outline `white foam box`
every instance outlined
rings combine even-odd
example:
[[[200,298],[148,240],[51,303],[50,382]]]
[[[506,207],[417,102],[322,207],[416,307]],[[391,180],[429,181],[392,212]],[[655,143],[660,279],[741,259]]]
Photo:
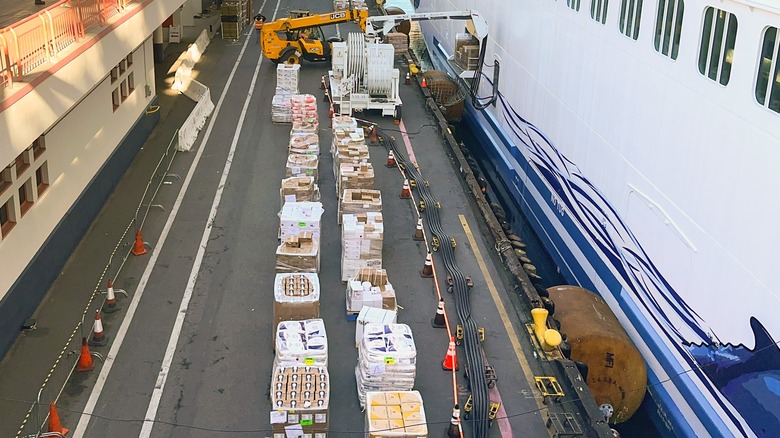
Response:
[[[355,339],[356,347],[362,341],[365,325],[371,323],[375,323],[388,324],[397,322],[397,311],[393,310],[386,310],[374,307],[363,307],[360,311],[357,318]]]

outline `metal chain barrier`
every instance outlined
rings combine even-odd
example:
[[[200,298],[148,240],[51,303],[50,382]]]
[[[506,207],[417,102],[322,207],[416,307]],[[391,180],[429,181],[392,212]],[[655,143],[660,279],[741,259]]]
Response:
[[[133,231],[142,229],[152,208],[164,209],[163,205],[153,203],[162,187],[168,178],[180,179],[179,175],[168,173],[177,154],[178,142],[178,130],[177,130],[160,158],[147,183],[137,207],[110,255],[82,312],[81,320],[77,323],[41,385],[36,396],[18,430],[15,438],[51,436],[45,434],[49,417],[49,402],[56,403],[73,374],[79,361],[81,347],[83,338],[89,339],[92,334],[95,311],[102,308],[105,300],[103,287],[109,279],[118,278],[131,252]],[[121,258],[114,271],[114,264],[117,257]],[[93,356],[103,360],[99,353],[93,352]]]

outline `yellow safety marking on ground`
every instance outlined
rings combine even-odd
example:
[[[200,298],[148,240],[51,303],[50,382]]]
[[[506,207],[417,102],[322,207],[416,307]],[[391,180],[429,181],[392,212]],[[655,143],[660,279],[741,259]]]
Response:
[[[526,359],[516,333],[511,323],[502,301],[499,295],[494,282],[489,272],[466,219],[464,215],[460,214],[459,219],[466,235],[486,283],[491,296],[497,309],[505,330],[508,336],[514,352],[527,381],[534,382],[534,376]],[[539,398],[535,398],[540,409],[544,407]]]

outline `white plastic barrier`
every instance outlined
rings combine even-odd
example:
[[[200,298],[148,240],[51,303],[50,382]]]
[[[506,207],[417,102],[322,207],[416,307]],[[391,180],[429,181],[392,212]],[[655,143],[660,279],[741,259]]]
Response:
[[[197,139],[198,133],[205,125],[206,120],[214,109],[214,105],[211,100],[210,94],[210,90],[206,87],[200,84],[205,90],[195,107],[192,111],[179,130],[177,151],[189,151]],[[192,83],[196,83],[197,81],[192,80]]]

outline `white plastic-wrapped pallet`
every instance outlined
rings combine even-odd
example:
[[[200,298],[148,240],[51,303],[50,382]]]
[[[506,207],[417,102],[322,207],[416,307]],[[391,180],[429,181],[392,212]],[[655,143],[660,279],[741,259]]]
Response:
[[[291,104],[290,100],[291,94],[275,94],[272,99],[272,105],[271,114],[272,122],[277,123],[291,123]]]
[[[356,369],[356,375],[358,395],[362,407],[365,407],[365,394],[369,391],[409,391],[413,388],[416,372],[416,349],[411,329],[406,324],[378,324],[370,323],[365,326],[362,340],[359,347],[358,363]]]
[[[324,323],[322,319],[309,319],[301,321],[283,321],[278,324],[276,333],[275,348],[275,358],[274,367],[281,366],[303,365],[308,366],[327,366],[328,360],[328,352],[327,337]]]
[[[397,392],[367,392],[366,397],[366,411],[365,424],[366,433],[365,437],[370,438],[423,438],[428,436],[427,424],[422,397],[418,391],[399,391]]]
[[[312,94],[296,94],[291,96],[291,120],[293,124],[293,128],[297,133],[301,129],[312,126],[317,123],[318,119],[317,112],[317,100]]]
[[[280,237],[283,241],[287,236],[297,235],[299,232],[306,231],[311,232],[314,238],[320,242],[321,218],[324,211],[321,202],[286,202],[279,213],[280,221]]]
[[[281,63],[277,65],[277,75],[276,94],[287,94],[289,95],[298,93],[300,64],[293,64]]]

